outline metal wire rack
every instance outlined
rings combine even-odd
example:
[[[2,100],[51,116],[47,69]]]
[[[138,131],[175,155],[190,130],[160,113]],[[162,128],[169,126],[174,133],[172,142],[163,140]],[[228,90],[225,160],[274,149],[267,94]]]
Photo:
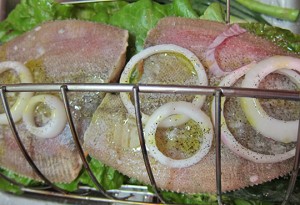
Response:
[[[9,121],[10,126],[14,136],[24,156],[34,170],[47,186],[35,188],[33,187],[26,187],[3,175],[0,176],[4,178],[12,183],[22,187],[22,190],[26,192],[50,196],[93,201],[114,203],[137,204],[145,204],[147,201],[152,204],[156,200],[157,203],[164,203],[164,199],[161,196],[153,175],[147,153],[143,133],[143,129],[141,121],[141,117],[139,93],[164,93],[200,95],[215,96],[216,101],[215,105],[217,110],[215,118],[216,123],[215,130],[216,154],[216,182],[218,203],[222,205],[221,172],[221,146],[220,133],[221,129],[220,125],[221,97],[251,97],[269,99],[283,99],[296,101],[300,101],[300,91],[272,90],[239,88],[217,87],[189,86],[167,85],[142,85],[120,84],[11,84],[9,85],[2,85],[0,89],[0,97]],[[132,92],[134,98],[136,114],[136,121],[139,133],[139,138],[145,164],[151,184],[154,189],[154,193],[147,192],[143,187],[138,187],[139,190],[131,192],[130,189],[125,189],[105,191],[91,170],[88,164],[81,145],[73,122],[68,99],[68,94],[72,92]],[[84,167],[88,172],[91,178],[96,186],[96,190],[86,187],[79,187],[79,191],[72,193],[66,192],[56,186],[41,173],[27,152],[21,141],[14,123],[12,117],[8,104],[6,95],[10,92],[34,92],[57,92],[62,96],[73,138],[82,160]],[[285,194],[285,198],[282,204],[287,203],[293,191],[297,177],[300,158],[300,129],[298,129],[298,140],[295,159],[289,185]],[[125,196],[129,198],[133,196],[140,198],[137,201],[127,200]],[[95,191],[99,192],[97,196],[90,195],[88,194]]]
[[[45,185],[41,187],[27,187],[7,177],[0,172],[0,177],[19,187],[26,193],[53,198],[60,198],[93,202],[97,203],[102,202],[111,203],[134,204],[160,204],[165,202],[156,184],[152,171],[146,149],[141,118],[140,101],[139,97],[140,93],[161,93],[201,95],[214,96],[215,98],[215,143],[216,154],[215,158],[216,166],[216,185],[218,204],[223,204],[222,200],[221,175],[222,168],[221,163],[221,128],[220,124],[221,120],[221,97],[247,97],[267,99],[282,99],[296,101],[300,101],[300,91],[273,90],[238,88],[218,87],[190,86],[168,85],[145,85],[141,84],[137,85],[127,84],[79,84],[73,83],[71,84],[19,84],[1,85],[0,90],[0,96],[11,130],[16,141],[25,158],[36,173],[41,179]],[[139,139],[145,165],[154,193],[148,191],[147,187],[126,185],[116,190],[105,190],[97,180],[88,163],[78,136],[70,109],[68,94],[72,92],[103,92],[108,93],[131,92],[134,97],[134,101],[136,116],[136,122],[138,129]],[[61,95],[63,100],[69,124],[74,142],[82,160],[84,169],[86,169],[96,188],[80,186],[76,192],[68,192],[58,187],[53,183],[41,172],[33,161],[22,143],[14,122],[13,123],[11,112],[8,105],[7,92],[55,92]],[[289,183],[282,205],[287,204],[294,189],[298,173],[300,161],[300,115],[299,121],[296,151],[293,167]],[[229,23],[230,19],[230,0],[227,3],[226,22]]]

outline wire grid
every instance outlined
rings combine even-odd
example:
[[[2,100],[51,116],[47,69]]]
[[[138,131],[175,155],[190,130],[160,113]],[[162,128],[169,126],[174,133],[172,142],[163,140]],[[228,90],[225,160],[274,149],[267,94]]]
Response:
[[[143,128],[141,120],[139,93],[164,93],[204,95],[211,96],[215,96],[215,125],[216,159],[216,187],[218,204],[222,205],[221,158],[221,128],[220,124],[221,120],[221,97],[252,97],[268,99],[280,99],[300,101],[300,92],[294,91],[272,90],[237,88],[201,86],[155,85],[102,84],[79,84],[73,83],[71,84],[28,84],[2,85],[0,88],[0,97],[14,137],[25,158],[36,173],[47,185],[43,187],[26,187],[0,173],[0,177],[20,187],[25,192],[40,194],[52,197],[57,197],[86,200],[101,202],[129,204],[145,204],[145,202],[123,200],[104,190],[102,186],[97,180],[94,174],[91,170],[88,164],[81,145],[74,125],[67,94],[69,92],[132,92],[134,97],[136,117],[136,122],[138,129],[140,144],[147,172],[156,196],[159,200],[159,203],[165,203],[156,184],[151,168],[146,149],[143,133]],[[49,180],[43,174],[37,167],[29,155],[21,141],[14,123],[12,117],[8,104],[6,94],[8,92],[56,92],[60,93],[63,99],[68,121],[74,142],[79,152],[83,165],[100,194],[104,197],[98,197],[86,196],[90,192],[81,190],[71,193],[61,189],[55,185]],[[297,142],[294,163],[289,184],[282,205],[287,204],[292,193],[297,179],[300,157],[300,115],[299,120]],[[226,0],[226,23],[230,23],[230,0]]]
[[[10,85],[2,85],[0,89],[0,97],[12,131],[16,141],[24,156],[34,170],[47,186],[35,188],[25,187],[11,179],[8,178],[1,174],[0,176],[12,183],[22,187],[23,191],[32,193],[41,194],[49,196],[58,196],[67,198],[109,202],[114,203],[145,204],[145,202],[130,201],[118,198],[108,191],[105,191],[91,170],[88,164],[81,145],[73,122],[68,99],[68,93],[73,92],[111,92],[115,93],[122,92],[131,92],[134,97],[136,116],[136,122],[138,129],[140,144],[146,168],[151,184],[154,189],[155,195],[159,200],[159,203],[165,203],[156,184],[151,168],[146,149],[143,133],[143,127],[141,121],[141,117],[139,93],[165,93],[215,96],[216,115],[215,116],[216,166],[216,185],[218,204],[222,205],[221,172],[221,140],[220,136],[221,128],[220,124],[221,102],[221,97],[247,97],[269,99],[280,99],[300,101],[300,91],[273,90],[240,88],[201,86],[156,85],[152,85],[114,84],[12,84]],[[80,190],[71,193],[61,189],[55,185],[43,175],[37,167],[22,144],[14,123],[12,117],[8,104],[6,94],[9,92],[58,92],[62,97],[71,131],[74,142],[79,152],[84,167],[88,172],[98,191],[103,196],[99,197],[87,197],[88,192]],[[300,157],[300,122],[299,124],[296,151],[293,168],[288,188],[286,192],[285,198],[282,204],[287,203],[293,191],[297,179]]]

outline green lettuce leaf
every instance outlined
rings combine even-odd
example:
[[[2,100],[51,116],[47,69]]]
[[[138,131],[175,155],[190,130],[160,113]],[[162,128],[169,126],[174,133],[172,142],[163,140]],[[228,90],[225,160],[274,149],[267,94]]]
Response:
[[[128,177],[125,176],[119,172],[112,168],[105,165],[99,161],[93,158],[89,158],[89,165],[99,183],[101,184],[103,188],[107,190],[112,189],[117,189],[127,181],[128,181]],[[93,182],[90,178],[88,173],[86,170],[82,170],[81,174],[71,183],[55,183],[55,185],[67,191],[72,192],[78,190],[79,185],[84,185],[97,188],[96,187]],[[29,178],[20,176],[14,172],[2,169],[0,169],[0,172],[7,177],[24,186],[29,187],[44,186],[43,183],[37,181]],[[9,192],[16,193],[20,194],[22,191],[19,186],[12,184],[6,180],[0,177],[0,190],[8,191]]]
[[[276,27],[270,26],[266,24],[258,23],[248,23],[246,24],[241,24],[241,26],[248,30],[250,32],[267,39],[271,41],[279,46],[284,48],[294,53],[299,54],[300,54],[300,35],[295,34],[288,30]]]
[[[112,189],[116,189],[123,185],[126,180],[128,180],[128,178],[119,172],[114,169],[110,167],[105,165],[99,161],[93,158],[92,157],[89,163],[90,167],[99,183],[101,184],[103,188],[107,190]],[[93,183],[88,174],[85,170],[81,175],[78,180],[81,184],[87,185],[91,187],[95,187],[94,183]]]
[[[141,0],[133,3],[129,3],[125,1],[107,2],[94,3],[86,4],[66,5],[59,4],[52,0],[22,0],[20,4],[11,12],[6,20],[0,23],[0,42],[4,43],[44,22],[52,20],[63,19],[69,19],[67,18],[86,20],[114,25],[129,30],[130,36],[131,54],[135,53],[143,48],[143,43],[148,31],[155,26],[158,20],[166,16],[179,16],[193,18],[197,18],[198,16],[188,0],[175,0],[168,4],[160,4],[150,0]]]
[[[196,18],[198,17],[189,1],[185,0],[183,1],[179,0],[175,0],[170,4],[160,4],[150,0],[142,0],[126,5],[113,15],[111,17],[109,20],[109,24],[117,26],[128,30],[130,34],[130,45],[136,45],[133,47],[131,47],[131,54],[140,51],[143,47],[146,36],[148,31],[154,27],[161,18],[168,16],[179,16],[192,18]]]
[[[36,186],[41,185],[41,183],[34,180],[30,179],[26,177],[20,176],[17,174],[11,171],[3,169],[0,168],[0,172],[5,176],[10,179],[12,179],[17,183],[21,184],[24,186]],[[22,192],[20,187],[11,183],[7,180],[1,177],[0,178],[0,190],[1,190],[17,194],[21,194]]]
[[[53,0],[22,0],[16,7],[8,16],[4,21],[0,23],[0,43],[6,42],[23,33],[34,28],[34,27],[43,22],[52,20],[57,19],[64,19],[72,17],[72,13],[71,12],[72,6],[68,5],[61,5],[57,3]]]
[[[40,1],[40,4],[37,4],[36,1],[32,0],[22,0],[20,4],[18,4],[13,12],[7,17],[6,21],[8,21],[11,25],[11,26],[17,30],[22,31],[27,31],[31,29],[36,25],[42,22],[51,20],[54,18],[55,12],[53,7],[53,3],[49,3],[49,2],[44,0]]]
[[[244,189],[239,190],[232,192],[227,193],[226,195],[232,199],[240,201],[241,199],[249,201],[258,201],[271,204],[281,204],[281,203],[284,199],[290,178],[289,176],[285,176],[278,179],[255,186]],[[300,204],[300,176],[299,174],[296,182],[294,191],[290,198],[290,202],[289,205],[291,205],[296,204],[294,205]]]
[[[224,9],[220,3],[215,2],[211,4],[210,5],[206,10],[205,10],[203,15],[199,17],[201,18],[200,19],[210,20],[214,21],[223,22],[225,23],[225,14]]]

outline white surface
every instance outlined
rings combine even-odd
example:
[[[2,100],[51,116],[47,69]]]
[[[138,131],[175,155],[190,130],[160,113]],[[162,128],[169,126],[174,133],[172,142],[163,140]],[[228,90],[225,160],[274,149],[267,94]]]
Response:
[[[266,21],[275,26],[283,28],[288,29],[295,33],[300,34],[300,19],[299,17],[297,22],[284,21],[264,15],[261,16],[266,20]],[[261,2],[272,5],[276,6],[280,6],[286,8],[295,8],[300,9],[300,1],[298,0],[260,0]]]

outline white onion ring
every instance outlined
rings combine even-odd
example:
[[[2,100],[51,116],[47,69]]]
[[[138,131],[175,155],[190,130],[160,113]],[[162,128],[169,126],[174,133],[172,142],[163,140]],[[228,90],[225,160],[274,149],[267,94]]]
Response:
[[[166,52],[179,53],[183,55],[193,64],[194,68],[198,75],[199,85],[205,86],[208,85],[208,81],[207,76],[205,70],[203,66],[197,57],[190,51],[184,48],[180,47],[176,45],[168,44],[161,44],[163,45],[158,45],[146,48],[139,53],[132,57],[125,67],[120,79],[120,83],[128,83],[133,69],[136,64],[140,61],[147,58],[153,54],[162,53]],[[176,115],[170,117],[160,124],[160,127],[165,127],[178,126],[188,121],[190,119],[186,116],[180,116]],[[130,93],[120,93],[120,96],[123,103],[130,115],[135,116],[135,109],[130,99]],[[199,108],[201,108],[205,100],[206,96],[204,95],[196,95],[192,103]],[[142,118],[143,122],[147,122],[149,117],[146,113],[142,113]]]
[[[13,61],[6,61],[0,63],[0,74],[10,69],[16,71],[19,76],[21,84],[22,83],[32,83],[33,79],[30,71],[26,66],[19,62]],[[22,114],[25,108],[27,103],[32,96],[33,96],[33,92],[21,92],[18,96],[17,100],[14,104],[10,109],[12,117],[14,122],[18,122],[22,117]],[[0,124],[8,125],[8,121],[7,117],[5,113],[1,113],[0,116]]]
[[[290,121],[280,120],[274,118],[270,116],[264,111],[259,102],[258,99],[252,98],[241,98],[241,102],[242,108],[250,124],[259,132],[266,137],[267,137],[279,142],[288,143],[297,141],[297,132],[298,128],[299,120]],[[274,56],[257,63],[245,76],[245,78],[242,83],[242,87],[251,88],[257,88],[260,82],[269,74],[275,71],[280,70],[280,72],[289,77],[300,89],[300,75],[293,72],[284,72],[285,69],[291,69],[300,72],[300,59],[292,57],[286,56]]]
[[[237,24],[233,24],[232,26],[217,36],[214,40],[207,48],[205,54],[206,55],[205,57],[206,61],[210,64],[209,66],[209,70],[214,76],[219,77],[226,75],[230,73],[229,71],[225,71],[222,69],[220,67],[215,57],[215,52],[216,48],[222,44],[225,40],[233,36],[236,36],[246,32],[246,30],[242,28]]]
[[[268,155],[258,153],[248,149],[240,144],[234,137],[233,135],[228,128],[226,122],[223,111],[224,109],[224,105],[226,98],[224,97],[221,101],[221,138],[223,143],[232,151],[239,156],[248,160],[252,161],[256,163],[275,163],[283,161],[292,157],[295,155],[295,148],[287,152],[282,154]],[[219,86],[223,86],[230,87],[250,69],[252,65],[250,64],[234,71],[230,74],[225,77],[224,78],[220,83]],[[212,102],[211,110],[213,122],[215,122],[215,97]]]
[[[213,136],[213,127],[209,117],[202,111],[197,107],[191,103],[187,102],[179,101],[181,102],[170,102],[163,105],[156,110],[150,117],[148,121],[145,126],[144,133],[145,137],[146,145],[150,153],[156,160],[165,165],[169,167],[178,168],[182,168],[190,166],[200,161],[209,151],[212,144]],[[198,123],[201,128],[206,130],[203,133],[203,140],[200,149],[192,156],[186,159],[173,159],[166,156],[158,150],[155,140],[155,136],[156,130],[159,124],[167,117],[175,114],[181,114],[185,115],[189,117]]]
[[[51,138],[55,137],[61,133],[65,127],[66,125],[67,120],[64,105],[61,100],[57,97],[52,95],[38,95],[33,97],[29,100],[29,101],[27,106],[23,114],[23,120],[25,125],[29,132],[30,132],[36,136],[42,138]],[[36,125],[34,118],[34,111],[36,107],[37,104],[42,102],[48,105],[52,111],[51,114],[51,119],[44,126],[38,127]]]

